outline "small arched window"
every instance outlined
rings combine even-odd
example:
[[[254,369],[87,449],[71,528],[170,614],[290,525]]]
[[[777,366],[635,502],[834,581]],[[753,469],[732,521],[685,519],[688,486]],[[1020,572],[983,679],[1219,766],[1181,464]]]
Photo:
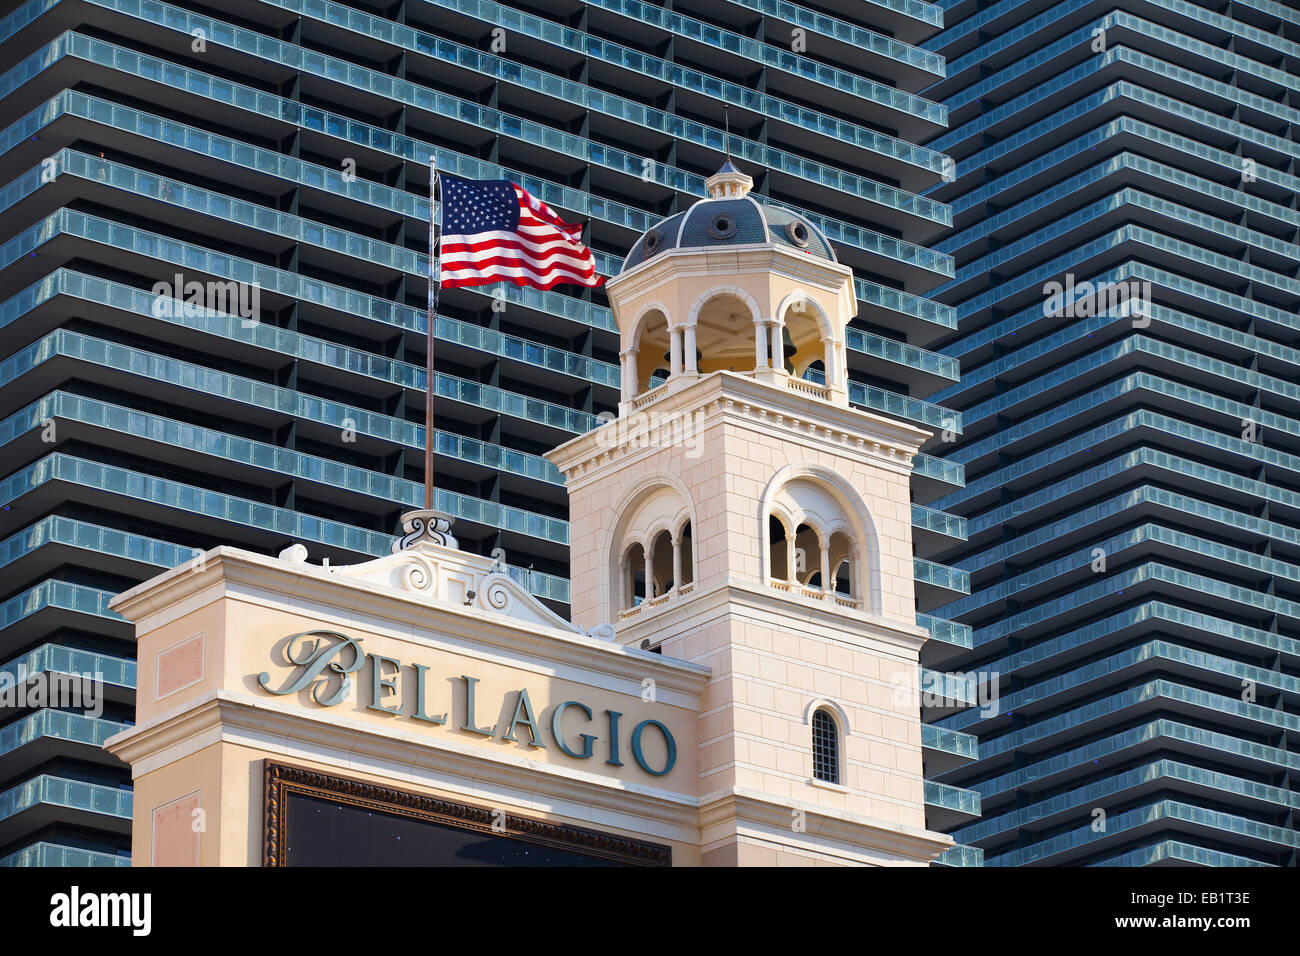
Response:
[[[831,714],[825,709],[817,709],[812,717],[813,778],[835,784],[840,784],[838,728]]]

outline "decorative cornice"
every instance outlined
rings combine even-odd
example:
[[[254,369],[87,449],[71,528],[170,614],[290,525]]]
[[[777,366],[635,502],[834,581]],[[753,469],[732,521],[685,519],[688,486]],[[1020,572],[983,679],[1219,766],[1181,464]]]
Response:
[[[652,412],[658,415],[703,415],[703,421],[697,427],[702,430],[719,421],[742,422],[769,435],[774,432],[822,446],[835,453],[851,456],[872,464],[910,473],[912,459],[922,444],[932,436],[928,431],[871,413],[812,400],[796,392],[732,372],[714,371],[676,390],[664,390],[663,396],[636,412]],[[555,448],[546,454],[572,485],[587,479],[615,461],[624,467],[630,458],[651,456],[660,449],[654,446],[631,448],[600,435],[602,429],[618,428],[617,419]]]
[[[830,841],[846,849],[902,857],[920,864],[929,863],[955,843],[951,835],[915,828],[793,800],[779,800],[768,794],[743,788],[733,788],[704,795],[700,801],[701,842],[706,845],[719,838],[739,833],[748,825],[758,831],[755,836],[780,835],[785,843],[818,853],[827,853],[829,849],[821,841]],[[791,828],[791,814],[795,810],[803,812],[805,830],[797,835]]]
[[[659,632],[681,633],[688,627],[697,627],[724,614],[751,614],[756,619],[774,623],[783,619],[824,627],[846,642],[865,647],[869,641],[883,642],[898,648],[909,657],[914,657],[929,638],[928,632],[913,622],[902,622],[782,591],[748,580],[728,579],[707,588],[664,601],[620,622],[618,639],[636,645],[648,637],[652,642]]]

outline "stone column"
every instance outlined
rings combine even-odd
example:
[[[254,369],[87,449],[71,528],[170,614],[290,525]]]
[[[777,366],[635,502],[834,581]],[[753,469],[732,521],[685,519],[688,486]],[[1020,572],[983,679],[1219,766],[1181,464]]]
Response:
[[[680,328],[674,328],[670,330],[670,375],[675,376],[680,375],[682,371],[682,337]]]
[[[832,599],[834,590],[833,583],[830,579],[829,542],[821,544],[821,552],[820,556],[821,564],[821,578],[823,583],[822,588],[824,595],[829,599]]]
[[[637,365],[638,349],[626,349],[620,352],[621,368],[621,401],[630,401],[636,396],[637,388]]]
[[[696,335],[696,327],[692,325],[685,328],[684,363],[686,374],[698,374]]]

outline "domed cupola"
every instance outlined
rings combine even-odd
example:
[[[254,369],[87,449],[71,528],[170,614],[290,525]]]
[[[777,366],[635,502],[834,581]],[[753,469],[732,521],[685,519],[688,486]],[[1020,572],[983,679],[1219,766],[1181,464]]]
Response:
[[[712,247],[771,243],[796,251],[836,261],[831,245],[824,235],[804,217],[785,207],[759,203],[750,193],[754,181],[728,161],[705,182],[709,197],[697,201],[686,211],[664,219],[646,232],[634,245],[624,262],[621,272],[626,272],[666,251],[699,249]]]
[[[639,409],[716,372],[745,376],[808,397],[847,407],[846,325],[857,311],[852,269],[838,263],[829,242],[807,217],[790,208],[759,202],[751,193],[753,180],[728,161],[706,181],[708,196],[651,228],[633,246],[620,272],[605,285],[621,338],[621,413]]]

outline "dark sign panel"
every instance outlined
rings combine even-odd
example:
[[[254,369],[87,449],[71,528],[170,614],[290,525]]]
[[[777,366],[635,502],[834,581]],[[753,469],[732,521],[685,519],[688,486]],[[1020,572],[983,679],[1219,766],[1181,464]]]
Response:
[[[514,815],[267,761],[264,864],[270,866],[665,866],[671,863],[670,847]]]

